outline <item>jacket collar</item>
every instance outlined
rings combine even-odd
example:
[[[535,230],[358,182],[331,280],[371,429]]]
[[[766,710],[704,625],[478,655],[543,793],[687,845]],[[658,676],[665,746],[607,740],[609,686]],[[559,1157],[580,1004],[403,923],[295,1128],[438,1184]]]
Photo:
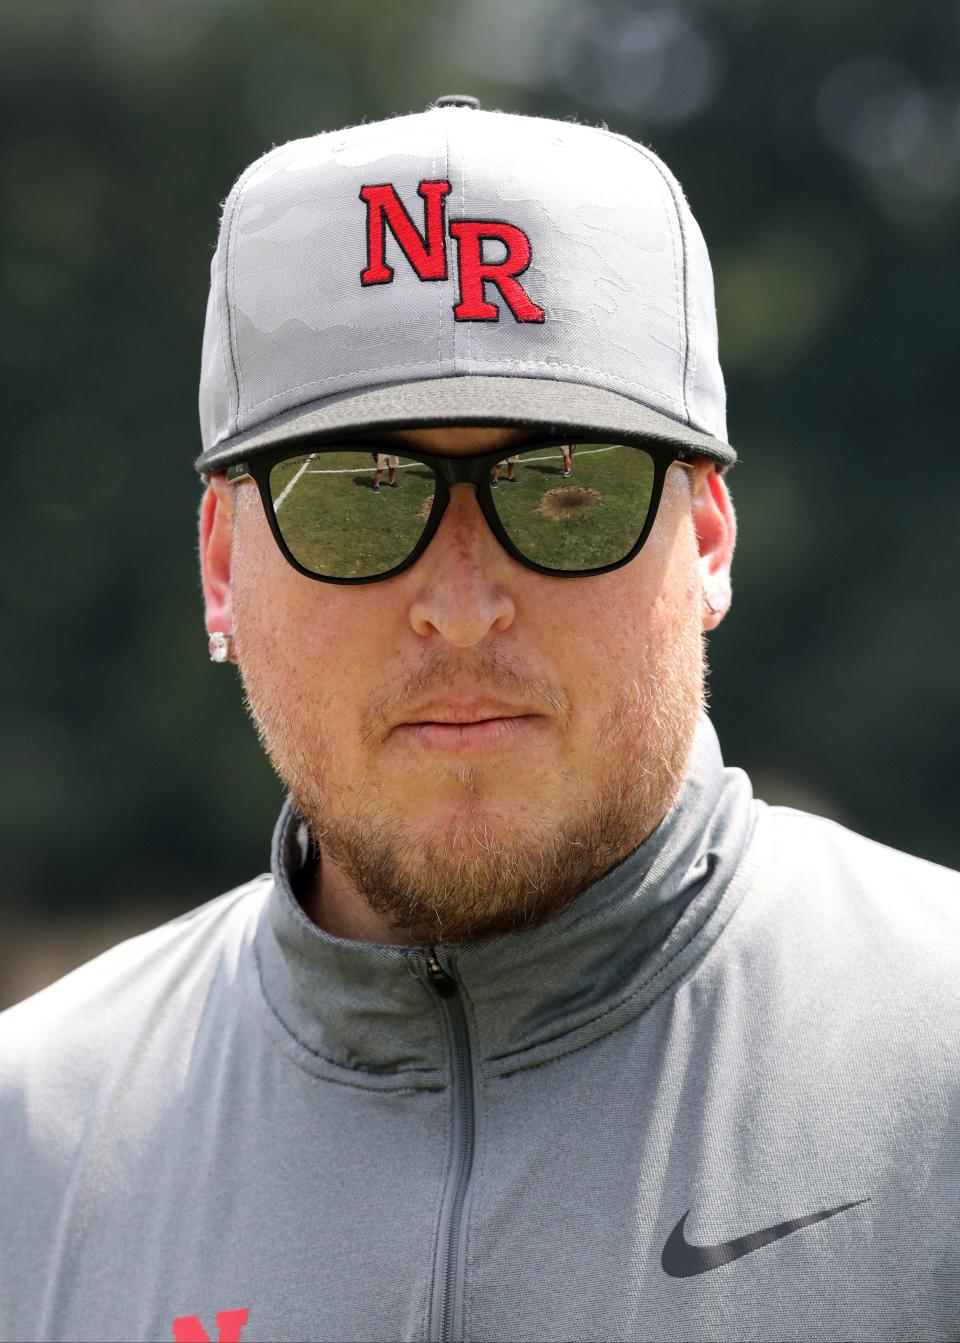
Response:
[[[740,867],[752,832],[756,808],[746,774],[724,767],[715,731],[705,715],[700,719],[686,776],[674,806],[649,839],[551,921],[537,928],[466,946],[437,949],[438,961],[460,983],[478,1057],[502,1073],[577,1047],[637,1015],[711,946],[734,906],[727,894]],[[332,937],[308,920],[292,888],[309,850],[305,824],[288,799],[275,828],[272,858],[273,885],[255,937],[262,987],[271,1008],[291,1034],[313,1055],[337,1067],[368,1073],[403,1074],[411,1084],[445,1068],[446,1047],[442,1012],[427,982],[425,949],[369,944]]]

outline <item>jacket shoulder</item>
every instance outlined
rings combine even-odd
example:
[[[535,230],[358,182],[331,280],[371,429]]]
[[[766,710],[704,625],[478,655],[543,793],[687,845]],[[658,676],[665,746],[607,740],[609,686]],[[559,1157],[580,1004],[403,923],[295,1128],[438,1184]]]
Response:
[[[779,966],[782,980],[818,985],[820,991],[882,1015],[885,1006],[897,1017],[907,1037],[916,1039],[923,1026],[960,1009],[960,873],[871,840],[833,821],[791,809],[761,805],[752,882],[754,898],[747,902],[741,929],[764,964]],[[932,1036],[938,1049],[943,1042],[942,1030]]]
[[[863,915],[868,913],[890,923],[892,932],[898,924],[904,934],[912,931],[921,936],[936,929],[960,939],[960,872],[885,845],[853,831],[832,820],[789,808],[776,806],[765,808],[778,862],[785,877],[806,880],[817,877],[817,887],[827,898],[843,900]]]
[[[252,934],[260,908],[271,887],[271,877],[262,876],[156,928],[122,942],[0,1014],[0,1099],[24,1085],[40,1085],[44,1077],[57,1078],[60,1090],[72,1078],[77,1080],[96,1061],[100,1067],[118,1057],[158,1020],[204,998],[214,977],[235,974],[242,950]]]

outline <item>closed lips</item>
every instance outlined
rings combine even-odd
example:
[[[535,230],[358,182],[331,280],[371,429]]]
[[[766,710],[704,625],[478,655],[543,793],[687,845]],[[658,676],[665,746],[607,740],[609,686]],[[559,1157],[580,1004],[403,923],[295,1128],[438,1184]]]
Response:
[[[410,725],[422,723],[457,724],[467,724],[497,719],[530,716],[531,712],[528,708],[487,701],[470,705],[452,704],[448,702],[427,704],[414,712],[401,725]]]
[[[531,711],[524,706],[491,700],[455,701],[447,699],[432,701],[421,705],[404,720],[396,723],[390,734],[393,740],[427,752],[458,753],[493,752],[504,749],[518,749],[521,743],[538,730],[548,726],[549,719],[537,711]]]

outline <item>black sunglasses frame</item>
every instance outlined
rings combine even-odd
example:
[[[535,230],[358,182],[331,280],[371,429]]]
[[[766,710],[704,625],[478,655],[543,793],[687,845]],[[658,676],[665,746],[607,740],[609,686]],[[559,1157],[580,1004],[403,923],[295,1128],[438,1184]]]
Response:
[[[570,436],[542,437],[502,446],[495,451],[467,457],[428,453],[393,442],[351,439],[287,442],[278,448],[226,466],[225,477],[232,484],[249,477],[257,485],[271,531],[286,560],[301,574],[317,581],[354,586],[392,579],[412,566],[427,548],[436,533],[449,502],[449,486],[462,483],[477,485],[477,502],[490,529],[508,554],[528,569],[551,577],[568,578],[592,577],[619,569],[634,559],[646,542],[657,516],[667,472],[674,462],[688,467],[696,460],[697,454],[667,443],[652,440],[634,441],[601,437],[581,440]],[[361,577],[338,577],[319,574],[304,567],[289,550],[277,520],[268,482],[274,465],[294,457],[345,450],[395,454],[432,468],[436,482],[433,504],[418,541],[403,562],[380,574]],[[627,555],[611,564],[584,570],[559,570],[545,567],[523,555],[510,540],[497,515],[491,491],[492,468],[512,454],[543,447],[587,444],[634,447],[647,453],[654,463],[654,478],[647,515],[638,539]]]

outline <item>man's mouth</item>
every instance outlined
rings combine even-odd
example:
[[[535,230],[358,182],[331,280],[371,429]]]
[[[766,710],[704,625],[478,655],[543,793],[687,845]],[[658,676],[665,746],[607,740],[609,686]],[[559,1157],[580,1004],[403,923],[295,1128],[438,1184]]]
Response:
[[[486,700],[472,703],[445,700],[432,702],[414,709],[408,720],[396,725],[391,735],[401,740],[430,750],[459,751],[489,750],[518,743],[536,726],[544,721],[541,715],[521,706]]]

